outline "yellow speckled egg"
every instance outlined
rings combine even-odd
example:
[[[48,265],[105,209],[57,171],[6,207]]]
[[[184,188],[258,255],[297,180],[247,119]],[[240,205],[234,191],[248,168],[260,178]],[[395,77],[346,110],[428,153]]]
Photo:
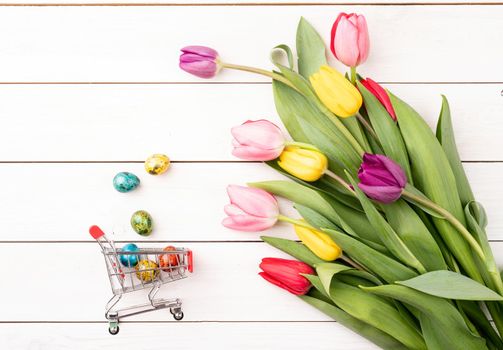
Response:
[[[154,154],[152,155],[146,159],[144,166],[145,166],[145,170],[150,174],[154,175],[158,175],[163,173],[167,171],[170,165],[170,161],[168,157],[166,155],[162,154]]]
[[[158,275],[159,274],[158,265],[153,261],[145,259],[139,261],[137,265],[135,267],[136,271],[136,275],[138,279],[144,282],[150,282],[155,279]]]

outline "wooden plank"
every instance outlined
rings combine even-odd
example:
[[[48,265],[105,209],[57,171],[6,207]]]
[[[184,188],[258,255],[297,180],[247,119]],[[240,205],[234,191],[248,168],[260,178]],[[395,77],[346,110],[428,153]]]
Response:
[[[245,350],[268,349],[282,349],[286,346],[291,350],[301,350],[314,347],[320,350],[371,350],[379,348],[339,324],[331,322],[313,323],[306,322],[290,323],[183,323],[160,324],[156,323],[125,323],[120,325],[120,334],[114,337],[108,335],[106,324],[0,324],[0,342],[10,350],[24,350],[30,347],[53,349],[81,349],[85,350],[104,349],[152,349],[164,346],[181,350],[187,349],[236,349]]]
[[[4,243],[0,245],[0,255],[10,267],[5,282],[7,288],[2,288],[0,302],[1,313],[0,322],[25,321],[104,321],[104,306],[111,294],[103,260],[97,244],[85,243],[42,243],[38,244]],[[191,243],[185,245],[193,250],[195,261],[195,273],[188,278],[165,286],[158,293],[158,297],[182,297],[184,304],[185,321],[330,321],[328,317],[292,295],[264,281],[257,275],[260,259],[267,256],[288,257],[264,243]],[[129,320],[160,321],[173,321],[169,311],[159,310],[130,318]],[[123,300],[121,306],[134,305],[145,301],[149,291],[145,290],[127,294]],[[503,267],[503,242],[491,243],[499,264]],[[142,247],[154,245],[144,243]]]
[[[237,160],[231,154],[231,142],[230,128],[249,119],[266,118],[280,124],[274,105],[270,84],[248,85],[0,85],[0,113],[10,121],[2,126],[2,142],[9,147],[0,147],[0,161],[78,161],[109,160],[118,161],[143,160],[152,152],[166,152],[173,160],[209,161],[220,160]],[[434,128],[440,108],[440,94],[445,94],[450,99],[456,135],[462,159],[470,161],[489,160],[503,160],[503,140],[501,136],[500,112],[503,107],[501,86],[494,84],[480,85],[450,84],[428,85],[389,84],[385,86],[415,107]]]
[[[224,59],[230,62],[270,68],[269,50],[279,43],[294,43],[295,29],[300,16],[304,16],[317,27],[324,38],[328,38],[332,23],[338,11],[361,12],[367,16],[371,33],[372,54],[360,73],[373,75],[380,80],[390,82],[468,82],[501,81],[503,67],[500,63],[503,47],[497,45],[503,16],[503,6],[471,6],[251,6],[246,8],[229,6],[180,6],[142,7],[107,6],[99,7],[4,7],[0,14],[0,32],[5,33],[2,45],[2,63],[0,73],[2,82],[79,82],[164,82],[185,82],[198,80],[178,69],[179,48],[191,44],[205,44],[217,48]],[[224,72],[217,81],[265,81],[262,78],[240,73]]]
[[[0,211],[0,220],[4,229],[1,241],[71,241],[92,240],[87,231],[90,225],[99,224],[109,232],[115,231],[115,240],[205,241],[225,241],[258,240],[263,233],[241,233],[221,227],[221,220],[225,215],[222,208],[229,202],[225,189],[228,184],[244,184],[248,182],[276,179],[282,179],[281,175],[264,165],[255,163],[195,164],[175,163],[166,175],[157,177],[148,175],[140,164],[0,164],[3,183],[0,190],[3,205]],[[500,213],[500,191],[496,191],[503,176],[503,163],[469,163],[466,168],[478,200],[483,203],[488,213],[489,221],[488,234],[491,239],[503,240],[503,219]],[[145,239],[134,233],[129,224],[131,213],[142,208],[150,212],[154,221],[154,233]],[[115,191],[112,186],[112,178],[119,171],[131,171],[141,177],[142,185],[131,193],[123,194]],[[280,224],[264,233],[285,237],[295,237],[289,224]],[[280,201],[282,210],[286,215],[297,216],[288,201]]]

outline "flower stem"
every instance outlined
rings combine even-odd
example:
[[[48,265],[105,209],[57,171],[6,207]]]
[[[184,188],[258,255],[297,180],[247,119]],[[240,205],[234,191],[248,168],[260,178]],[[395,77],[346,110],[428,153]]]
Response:
[[[350,258],[346,256],[343,254],[341,254],[340,259],[344,261],[353,267],[359,270],[366,271],[368,272],[365,268]]]
[[[297,219],[295,219],[279,214],[277,218],[280,221],[287,222],[291,224],[304,227],[310,229],[314,229],[314,228],[304,221]]]
[[[307,143],[300,142],[294,141],[287,141],[286,143],[285,141],[285,146],[291,146],[298,147],[303,149],[307,149],[315,151],[320,151],[317,147],[311,144]]]
[[[290,81],[281,75],[277,73],[262,69],[248,66],[231,64],[229,63],[221,63],[221,67],[225,68],[244,71],[258,74],[266,76],[278,81],[279,81],[298,91],[299,91]]]
[[[355,192],[354,191],[346,181],[339,176],[333,172],[331,170],[327,169],[324,174],[334,179],[352,194],[355,196],[356,196]]]
[[[376,141],[376,142],[380,143],[378,137],[378,136],[369,122],[358,112],[357,112],[355,116],[363,126]]]
[[[473,249],[483,262],[485,262],[485,256],[482,249],[476,240],[472,235],[457,218],[448,211],[430,200],[407,191],[403,189],[402,196],[406,197],[414,201],[423,205],[428,208],[433,210],[444,217],[453,227],[455,227],[467,242]]]
[[[352,84],[355,85],[356,83],[356,67],[350,67],[350,79]]]

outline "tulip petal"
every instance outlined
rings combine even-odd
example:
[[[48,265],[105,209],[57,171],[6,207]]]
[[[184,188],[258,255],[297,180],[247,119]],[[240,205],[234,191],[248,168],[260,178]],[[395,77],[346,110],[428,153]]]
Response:
[[[381,103],[389,113],[393,120],[397,121],[396,115],[389,96],[385,89],[381,87],[378,83],[371,79],[367,78],[360,81],[364,87],[372,93]]]
[[[232,128],[231,132],[234,138],[242,145],[252,146],[264,149],[276,149],[281,147],[284,145],[285,141],[284,137],[279,127],[272,123],[266,120],[258,120],[256,121],[248,121],[241,125]]]
[[[218,57],[218,52],[215,50],[211,48],[205,46],[191,45],[193,46],[188,46],[181,49],[182,53],[190,53],[214,59]]]
[[[237,145],[239,146],[234,146],[232,153],[235,157],[246,160],[257,161],[267,161],[275,159],[280,155],[284,148],[282,147],[276,149],[266,150],[262,149],[251,146],[241,146]]]
[[[224,211],[228,216],[247,215],[244,211],[237,206],[233,204],[229,204],[225,206],[224,207]]]
[[[366,19],[362,14],[357,17],[358,39],[358,46],[359,54],[358,65],[364,63],[367,59],[370,47],[370,43],[368,29]]]
[[[179,66],[182,70],[201,78],[210,78],[215,76],[218,67],[215,62],[209,61],[204,61],[184,62],[180,61]]]
[[[357,66],[358,62],[359,54],[359,50],[357,42],[358,38],[358,31],[357,27],[346,18],[342,17],[339,22],[336,31],[334,41],[334,49],[336,53],[336,58],[343,63],[348,66],[352,67]]]
[[[359,182],[358,186],[367,196],[382,203],[391,203],[397,200],[401,197],[402,189],[403,188],[391,186],[376,186],[366,185]]]
[[[241,231],[250,232],[255,232],[262,231],[268,229],[273,226],[276,222],[276,218],[262,218],[249,215],[237,215],[233,216],[229,216],[222,221],[222,225],[228,228]]]
[[[301,290],[294,289],[287,285],[282,283],[282,282],[275,279],[271,276],[264,272],[260,272],[259,275],[267,281],[274,285],[275,285],[295,295],[303,295],[307,293],[309,291],[310,287],[307,290],[303,289],[299,289]]]
[[[394,178],[399,186],[403,188],[406,184],[407,183],[407,179],[405,173],[399,164],[398,164],[389,158],[383,155],[375,155]]]
[[[265,218],[272,218],[276,219],[279,214],[279,208],[276,200],[272,195],[265,191],[260,189],[234,185],[228,185],[227,191],[232,204],[235,204],[245,212],[254,216]]]

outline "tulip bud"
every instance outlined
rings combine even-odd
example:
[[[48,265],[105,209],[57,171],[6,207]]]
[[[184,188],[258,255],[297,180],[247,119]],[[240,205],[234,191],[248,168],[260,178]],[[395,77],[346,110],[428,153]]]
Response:
[[[264,230],[273,226],[278,219],[279,211],[278,205],[276,199],[269,193],[261,189],[247,187],[234,185],[228,185],[227,190],[231,203],[224,208],[225,213],[229,216],[223,220],[222,224],[227,227],[236,230],[252,232]]]
[[[188,46],[181,49],[182,53],[180,56],[179,67],[185,71],[201,78],[211,78],[216,75],[220,68],[217,50],[203,46]]]
[[[302,180],[310,182],[318,180],[324,174],[327,169],[328,161],[325,155],[317,150],[300,148],[296,146],[287,146],[281,154],[278,161],[278,165],[287,172]]]
[[[302,295],[307,293],[311,287],[311,283],[303,276],[300,274],[314,274],[314,270],[308,265],[299,261],[276,258],[264,258],[259,266],[263,271],[258,274],[267,280],[267,281],[296,295]]]
[[[330,48],[335,57],[341,62],[347,66],[351,67],[355,67],[365,62],[368,56],[369,50],[369,37],[367,25],[365,17],[363,15],[340,13],[333,25],[331,33],[331,43]]]
[[[285,139],[280,129],[274,124],[266,120],[258,120],[256,121],[248,121],[239,126],[233,127],[231,131],[234,138],[233,143],[234,148],[233,155],[244,160],[261,161],[267,161],[277,158],[283,150],[285,145]]]
[[[320,71],[310,76],[310,81],[317,95],[326,107],[337,116],[344,118],[355,115],[359,110],[362,104],[362,97],[357,88],[350,83],[340,72],[329,66],[321,66]]]
[[[300,240],[317,256],[321,259],[327,261],[332,261],[338,259],[342,255],[342,251],[340,247],[325,233],[312,229],[307,228],[299,225],[294,225],[295,232]]]
[[[365,153],[363,157],[363,161],[358,172],[358,177],[360,180],[358,187],[369,197],[382,203],[390,203],[395,201],[401,197],[402,191],[405,188],[407,181],[406,175],[399,165],[389,158],[383,155],[374,155]]]
[[[369,78],[360,80],[361,84],[378,99],[388,112],[393,120],[395,121],[397,120],[396,115],[389,96],[384,88],[376,82]]]

